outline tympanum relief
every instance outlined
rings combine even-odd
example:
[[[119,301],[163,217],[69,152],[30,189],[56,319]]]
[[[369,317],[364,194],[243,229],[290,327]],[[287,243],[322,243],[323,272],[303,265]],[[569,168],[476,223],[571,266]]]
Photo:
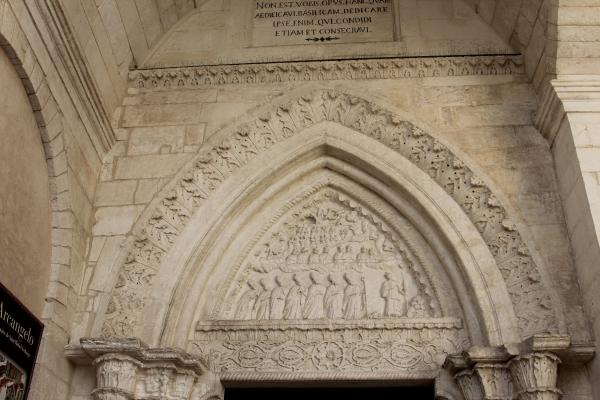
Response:
[[[469,344],[456,306],[440,305],[439,297],[442,292],[448,304],[456,301],[450,289],[441,283],[444,272],[433,251],[408,220],[377,196],[363,189],[350,192],[337,186],[335,179],[318,183],[280,208],[241,252],[238,262],[224,278],[209,319],[197,321],[194,338],[189,344],[189,351],[199,356],[214,372],[232,380],[249,378],[270,379],[304,378],[319,379],[329,376],[350,378],[405,377],[432,377],[447,355],[465,349]]]
[[[331,189],[322,189],[307,201],[293,207],[254,245],[248,256],[241,264],[241,273],[235,284],[228,292],[224,308],[212,314],[216,319],[237,320],[334,320],[339,321],[387,318],[423,318],[440,316],[439,306],[425,269],[418,258],[408,250],[408,245],[379,217],[344,194]]]

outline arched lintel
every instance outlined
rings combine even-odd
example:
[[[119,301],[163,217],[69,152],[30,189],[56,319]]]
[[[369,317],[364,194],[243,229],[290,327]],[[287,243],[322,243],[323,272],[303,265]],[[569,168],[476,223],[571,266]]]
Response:
[[[516,319],[509,296],[491,253],[470,220],[448,194],[427,175],[409,161],[384,145],[353,130],[333,122],[323,122],[306,129],[296,136],[260,155],[245,168],[232,175],[227,181],[195,215],[163,261],[168,268],[161,269],[155,283],[150,304],[145,310],[144,326],[141,332],[152,332],[151,336],[143,339],[158,345],[179,345],[181,331],[187,333],[193,324],[194,314],[185,303],[194,303],[189,294],[197,295],[198,287],[190,286],[194,272],[189,270],[191,260],[198,256],[198,242],[213,244],[218,240],[220,229],[239,208],[247,205],[248,198],[256,197],[258,192],[259,201],[272,192],[273,177],[299,172],[297,168],[312,158],[327,157],[344,162],[374,177],[388,187],[388,193],[379,193],[385,197],[409,197],[413,204],[417,204],[451,245],[462,271],[456,279],[462,277],[468,281],[466,294],[479,310],[478,315],[481,319],[487,342],[493,345],[518,342],[519,337]],[[196,278],[200,281],[209,279],[210,271],[204,271]]]

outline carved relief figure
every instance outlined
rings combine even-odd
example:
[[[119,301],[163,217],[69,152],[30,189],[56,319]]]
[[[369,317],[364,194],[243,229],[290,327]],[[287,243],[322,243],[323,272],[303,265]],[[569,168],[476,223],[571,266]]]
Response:
[[[343,304],[344,288],[343,283],[340,278],[336,275],[329,275],[329,280],[330,284],[327,288],[324,298],[324,305],[326,317],[330,319],[341,319],[343,316]]]
[[[323,279],[321,275],[313,271],[310,273],[311,285],[308,290],[307,298],[303,314],[304,319],[320,319],[324,317],[324,299],[326,288],[323,283]]]
[[[286,298],[285,305],[283,313],[283,318],[287,320],[302,319],[302,312],[305,300],[306,294],[306,288],[303,287],[303,283],[299,274],[295,274],[293,280],[294,284],[290,289]]]
[[[286,290],[286,282],[284,277],[279,275],[275,277],[276,287],[272,290],[271,294],[270,303],[270,319],[282,319],[284,314],[285,301],[287,296]]]
[[[381,289],[381,297],[385,300],[384,315],[386,317],[401,317],[406,315],[407,311],[406,299],[405,294],[404,281],[400,271],[399,272],[399,278],[387,271],[384,275],[385,280],[382,284]]]
[[[343,304],[344,318],[348,320],[359,319],[366,317],[366,295],[363,281],[357,275],[349,273],[344,274],[347,285],[344,291],[344,299]]]
[[[269,319],[270,315],[271,296],[273,288],[270,281],[266,279],[260,279],[260,285],[262,289],[261,293],[258,296],[254,306],[254,317],[258,320]]]
[[[283,214],[286,218],[277,228],[254,245],[257,250],[251,251],[241,266],[245,272],[234,293],[229,297],[233,302],[226,305],[228,317],[240,320],[298,320],[383,318],[406,317],[413,299],[418,294],[423,295],[424,302],[420,304],[419,315],[429,316],[435,305],[426,294],[427,279],[417,259],[407,257],[408,252],[385,224],[375,216],[371,216],[368,209],[330,188],[325,188]]]
[[[247,281],[248,290],[243,294],[238,303],[238,306],[235,315],[235,319],[241,320],[248,319],[252,319],[253,316],[252,313],[254,306],[258,297],[258,286],[256,282],[252,280]]]

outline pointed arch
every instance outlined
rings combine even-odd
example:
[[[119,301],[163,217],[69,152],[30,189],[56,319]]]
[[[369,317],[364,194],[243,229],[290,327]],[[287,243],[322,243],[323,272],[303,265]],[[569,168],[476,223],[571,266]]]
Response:
[[[243,185],[237,173],[274,146],[296,140],[302,132],[322,122],[331,122],[350,129],[369,139],[370,145],[391,151],[427,176],[429,185],[443,191],[452,201],[452,206],[462,210],[493,257],[497,279],[486,277],[488,286],[502,281],[506,286],[522,337],[539,332],[565,330],[560,304],[546,288],[545,275],[525,239],[520,224],[511,218],[507,208],[481,177],[449,148],[401,115],[384,109],[375,103],[356,96],[329,90],[317,90],[290,100],[284,100],[277,107],[259,111],[256,117],[248,121],[231,127],[216,135],[214,145],[203,148],[198,156],[180,172],[173,182],[148,208],[137,223],[127,249],[116,262],[119,272],[110,299],[106,299],[104,320],[96,320],[95,331],[108,336],[124,336],[139,335],[143,326],[142,314],[157,288],[153,288],[156,276],[163,273],[173,261],[170,257],[194,215],[208,204],[213,204],[224,186],[234,182]],[[354,158],[357,163],[364,163],[359,156]],[[267,168],[263,173],[273,172]],[[497,337],[492,341],[504,340]]]

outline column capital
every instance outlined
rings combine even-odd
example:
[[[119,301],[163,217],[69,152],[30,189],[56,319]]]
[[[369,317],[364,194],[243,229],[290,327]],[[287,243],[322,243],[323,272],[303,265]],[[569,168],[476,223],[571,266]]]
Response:
[[[66,355],[75,362],[90,364],[96,368],[96,388],[92,393],[94,400],[131,400],[141,398],[167,398],[173,400],[212,400],[223,399],[224,391],[219,379],[213,374],[196,358],[180,350],[167,348],[150,348],[138,339],[81,339],[79,346],[67,346]]]
[[[518,344],[493,347],[474,347],[462,353],[449,356],[444,364],[444,368],[453,376],[463,395],[466,400],[558,400],[561,394],[557,387],[557,378],[558,366],[561,361],[561,356],[569,356],[573,351],[569,336],[556,334],[540,334],[531,337]],[[577,354],[582,352],[578,349]]]

